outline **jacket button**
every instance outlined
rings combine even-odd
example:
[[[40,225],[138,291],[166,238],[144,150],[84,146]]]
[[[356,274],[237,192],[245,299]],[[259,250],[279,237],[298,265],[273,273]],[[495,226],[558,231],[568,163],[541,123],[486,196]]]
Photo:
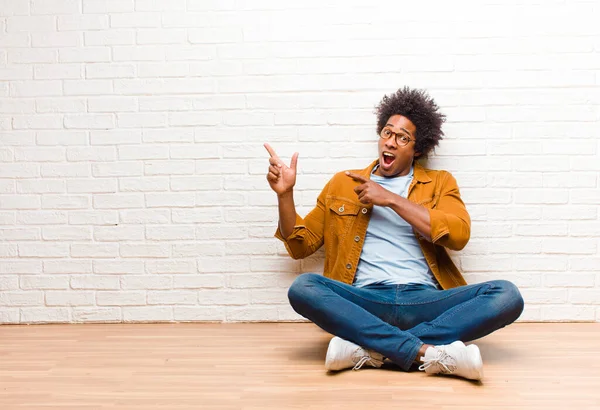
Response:
[[[354,239],[355,242],[359,242],[360,241],[360,237],[359,236],[355,236]]]
[[[346,266],[346,269],[351,269],[352,265],[348,263]]]
[[[339,208],[339,212],[344,212],[344,206],[342,206]]]
[[[366,214],[368,212],[367,208],[363,208],[361,212],[364,214]]]

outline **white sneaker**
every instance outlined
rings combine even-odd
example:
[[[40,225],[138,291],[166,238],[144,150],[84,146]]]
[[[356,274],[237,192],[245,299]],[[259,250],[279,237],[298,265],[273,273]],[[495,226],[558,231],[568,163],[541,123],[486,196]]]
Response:
[[[327,370],[336,371],[351,368],[358,370],[365,364],[378,368],[382,366],[384,358],[382,355],[374,351],[365,349],[353,343],[336,336],[330,342],[326,357],[325,366]]]
[[[456,341],[448,345],[429,347],[422,358],[424,363],[418,368],[429,374],[450,374],[459,376],[473,380],[481,380],[483,377],[483,365],[481,355],[478,347],[473,344],[466,346],[462,341]]]

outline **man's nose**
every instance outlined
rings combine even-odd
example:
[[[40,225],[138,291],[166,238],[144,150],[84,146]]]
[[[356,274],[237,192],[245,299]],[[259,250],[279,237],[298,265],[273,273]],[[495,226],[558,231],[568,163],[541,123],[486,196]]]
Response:
[[[396,139],[395,135],[385,140],[385,144],[384,144],[386,148],[396,148],[397,146]]]

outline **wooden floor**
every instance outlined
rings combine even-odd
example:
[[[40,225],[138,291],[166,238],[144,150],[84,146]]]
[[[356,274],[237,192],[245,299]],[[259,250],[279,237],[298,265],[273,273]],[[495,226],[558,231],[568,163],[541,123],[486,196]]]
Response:
[[[365,368],[361,370],[326,374],[323,364],[330,335],[311,324],[169,324],[0,326],[0,409],[157,409],[168,410],[191,409],[456,409],[600,409],[600,324],[515,324],[479,341],[484,361],[485,379],[481,384],[451,377],[428,376],[421,372],[403,372],[391,365],[381,369]]]

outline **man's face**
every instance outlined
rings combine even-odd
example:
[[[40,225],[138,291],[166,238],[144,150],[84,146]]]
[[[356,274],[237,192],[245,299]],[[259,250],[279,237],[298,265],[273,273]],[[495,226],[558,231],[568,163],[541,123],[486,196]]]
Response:
[[[412,122],[406,117],[399,115],[394,115],[389,118],[382,131],[384,136],[394,133],[388,138],[379,138],[378,146],[379,156],[379,166],[375,172],[376,175],[387,177],[403,176],[408,174],[414,158],[416,154],[414,149],[416,128]],[[402,141],[404,137],[410,139],[407,145],[402,146]]]

